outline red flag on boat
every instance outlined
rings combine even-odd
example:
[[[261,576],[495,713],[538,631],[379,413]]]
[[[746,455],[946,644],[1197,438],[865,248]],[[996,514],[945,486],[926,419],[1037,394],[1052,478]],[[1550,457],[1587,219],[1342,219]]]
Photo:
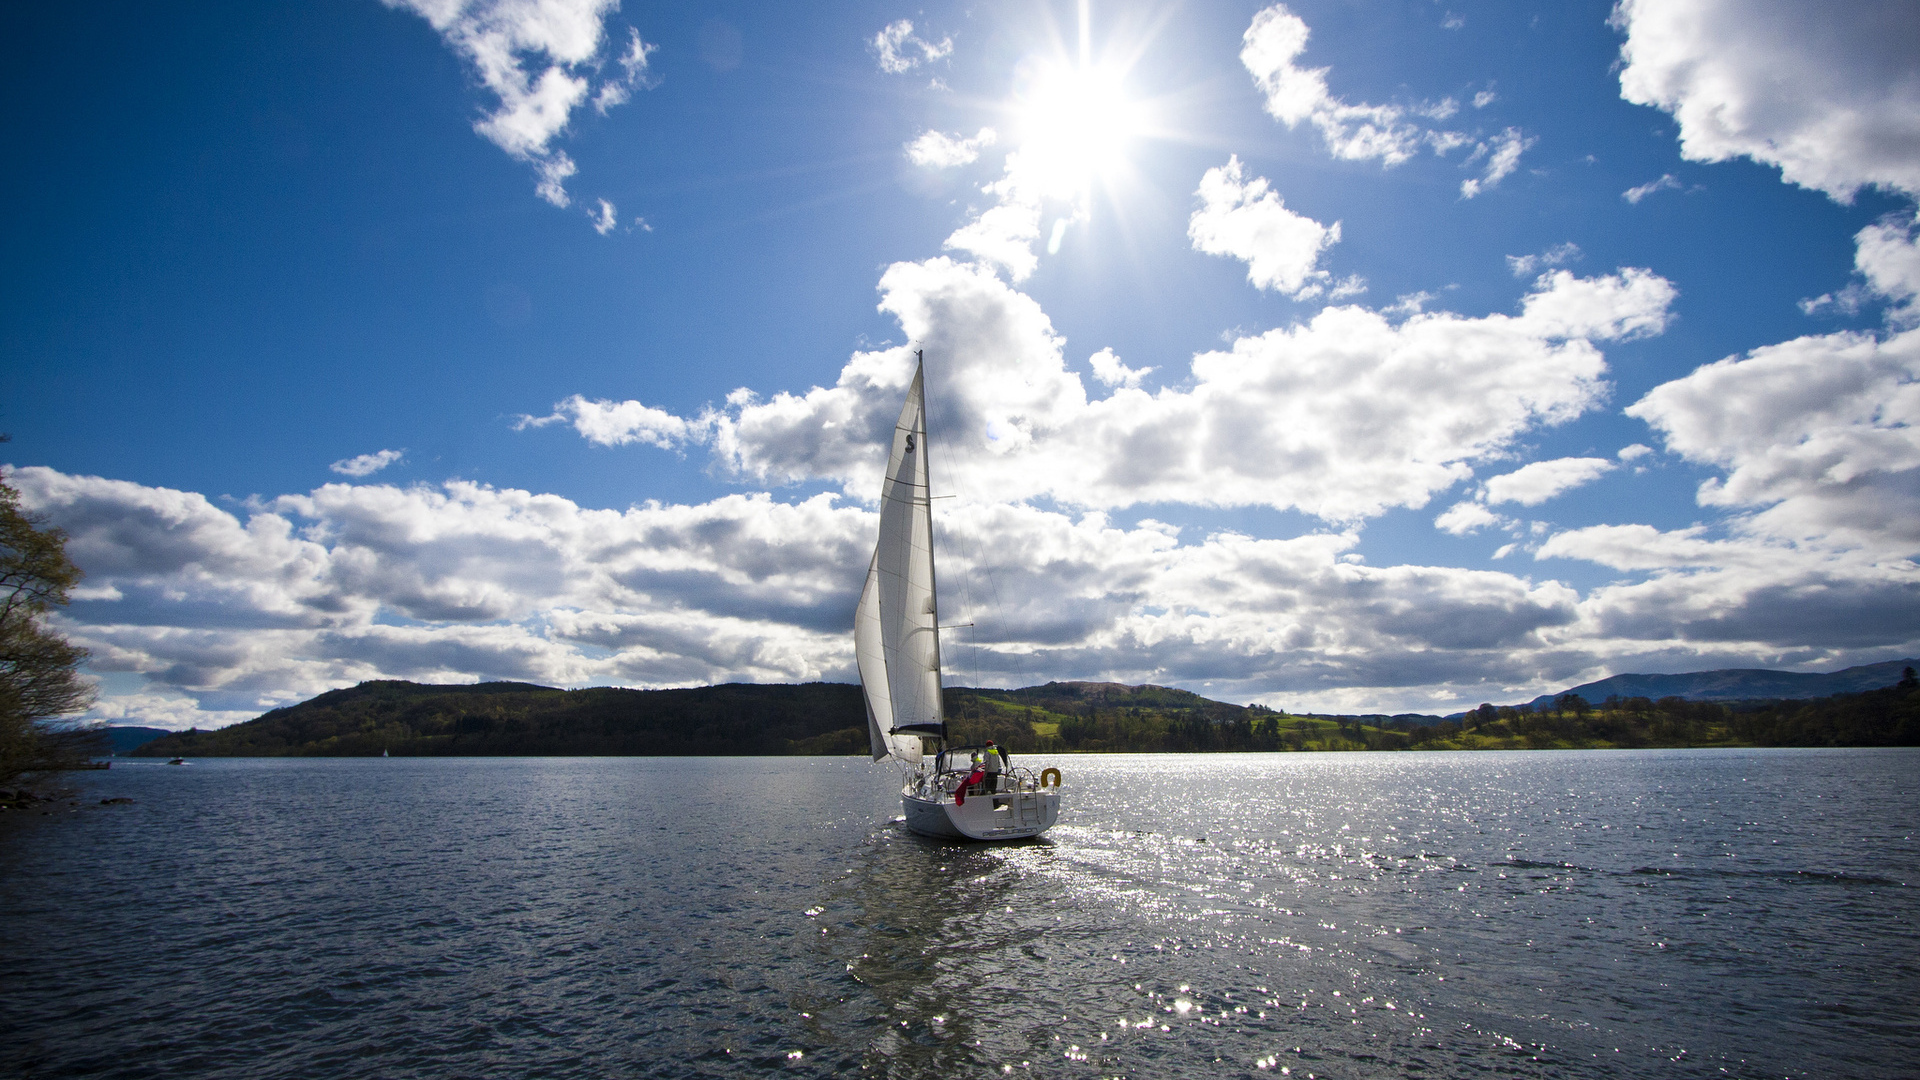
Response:
[[[964,805],[966,791],[969,787],[985,782],[985,772],[984,767],[976,767],[954,791],[955,805]]]

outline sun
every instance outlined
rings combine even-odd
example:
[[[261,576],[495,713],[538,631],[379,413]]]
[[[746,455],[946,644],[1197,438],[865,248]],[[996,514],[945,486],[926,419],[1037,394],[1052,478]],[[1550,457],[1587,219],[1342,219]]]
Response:
[[[1020,167],[1044,196],[1078,199],[1096,183],[1110,181],[1127,163],[1130,146],[1146,129],[1145,109],[1128,96],[1120,70],[1096,64],[1045,63],[1037,68],[1016,98]]]

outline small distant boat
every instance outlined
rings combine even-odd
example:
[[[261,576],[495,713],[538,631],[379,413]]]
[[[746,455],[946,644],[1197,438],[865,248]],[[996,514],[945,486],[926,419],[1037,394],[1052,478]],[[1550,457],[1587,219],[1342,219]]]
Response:
[[[167,764],[172,765],[187,765],[188,763],[185,758],[177,757],[168,761]]]
[[[901,799],[909,829],[930,837],[992,841],[1024,839],[1040,835],[1057,822],[1060,772],[1049,768],[1036,777],[1030,770],[1004,768],[1005,758],[989,746],[948,747],[942,699],[924,391],[924,364],[922,356],[896,427],[883,486],[879,536],[855,616],[856,655],[867,712],[872,760],[894,759],[906,765]]]
[[[382,757],[386,758],[390,756],[387,750],[383,748]]]

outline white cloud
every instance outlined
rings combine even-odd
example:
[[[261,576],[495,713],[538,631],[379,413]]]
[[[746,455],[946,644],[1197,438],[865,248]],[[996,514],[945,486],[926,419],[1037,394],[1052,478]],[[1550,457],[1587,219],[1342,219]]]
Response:
[[[1394,303],[1381,309],[1382,314],[1397,317],[1403,317],[1421,313],[1427,305],[1438,298],[1438,294],[1425,290],[1421,290],[1412,293],[1402,294],[1397,297]]]
[[[931,42],[914,34],[914,24],[909,20],[902,19],[890,24],[877,34],[871,43],[882,71],[893,74],[905,73],[924,63],[930,63],[951,56],[953,46],[951,37],[943,38],[938,42]]]
[[[1521,256],[1507,256],[1506,260],[1510,270],[1515,277],[1533,276],[1537,271],[1578,261],[1584,255],[1579,246],[1571,242],[1564,242],[1541,253]]]
[[[1491,89],[1476,92],[1472,100],[1473,106],[1477,109],[1482,109],[1498,100],[1498,95]]]
[[[1588,648],[1622,657],[1638,653],[1667,653],[1699,667],[1717,666],[1699,661],[1716,656],[1764,657],[1769,664],[1833,664],[1839,657],[1905,655],[1920,641],[1920,572],[1907,560],[1883,560],[1752,537],[1712,539],[1703,527],[1664,532],[1645,525],[1608,525],[1570,531],[1549,538],[1536,552],[1536,559],[1573,558],[1648,575],[1644,580],[1611,584],[1594,590],[1580,605],[1580,620],[1564,632],[1585,639]]]
[[[981,149],[997,142],[997,133],[991,128],[983,127],[972,137],[950,136],[935,130],[926,131],[907,146],[908,159],[918,166],[940,169],[969,164],[978,159]]]
[[[1904,0],[1863,0],[1846,6],[1843,17],[1830,8],[1784,0],[1620,0],[1612,22],[1626,33],[1620,82],[1624,99],[1668,111],[1678,120],[1683,157],[1713,163],[1743,156],[1781,169],[1785,181],[1825,192],[1844,203],[1867,184],[1920,196],[1920,18],[1920,8]]]
[[[96,716],[175,727],[216,725],[366,678],[449,682],[505,677],[556,685],[690,685],[729,680],[850,679],[850,612],[875,525],[872,513],[822,496],[787,505],[762,496],[730,496],[700,505],[590,510],[558,497],[464,483],[408,489],[337,484],[267,502],[244,523],[195,494],[27,468],[13,474],[28,506],[70,531],[75,557],[123,599],[76,602],[62,628],[96,652],[95,670],[144,675],[146,689],[107,697]],[[1370,568],[1348,554],[1355,537],[1335,532],[1271,541],[1223,533],[1182,545],[1166,525],[1115,526],[1098,513],[1076,516],[995,501],[959,502],[942,511],[943,575],[950,583],[991,574],[1003,603],[969,611],[949,588],[948,611],[977,628],[948,642],[950,658],[992,685],[1068,676],[1146,682],[1215,680],[1220,696],[1289,685],[1306,701],[1432,683],[1528,680],[1567,661],[1540,655],[1546,635],[1575,621],[1577,595],[1563,586],[1485,572],[1414,566]]]
[[[1856,268],[1866,279],[1869,289],[1893,302],[1887,313],[1888,322],[1897,328],[1908,328],[1920,323],[1920,235],[1916,235],[1916,226],[1920,226],[1920,218],[1906,220],[1890,219],[1866,227],[1856,234]]]
[[[1908,558],[1920,549],[1920,362],[1920,330],[1910,330],[1882,340],[1853,332],[1803,337],[1705,365],[1685,377],[1657,387],[1625,411],[1659,430],[1668,449],[1692,461],[1725,469],[1727,476],[1704,482],[1697,495],[1701,504],[1743,512],[1742,528],[1750,535],[1836,547],[1855,546],[1886,558]]]
[[[1366,279],[1355,272],[1333,282],[1325,297],[1330,301],[1337,301],[1366,293],[1369,287]]]
[[[961,498],[941,504],[944,579],[992,574],[1002,606],[969,612],[948,588],[949,617],[978,627],[948,642],[953,662],[991,685],[1083,678],[1209,686],[1216,696],[1285,694],[1301,708],[1436,708],[1531,693],[1650,659],[1663,665],[1729,666],[1791,651],[1790,664],[1838,663],[1915,638],[1913,566],[1751,534],[1725,539],[1623,526],[1558,534],[1535,546],[1538,558],[1586,558],[1645,576],[1581,594],[1555,581],[1434,566],[1367,567],[1349,530],[1271,541],[1229,534],[1190,538],[1154,521],[1123,528],[1089,507],[1159,501],[1296,506],[1336,521],[1425,502],[1480,460],[1500,460],[1526,430],[1572,416],[1596,402],[1605,365],[1585,334],[1623,336],[1656,324],[1672,294],[1623,274],[1585,282],[1563,272],[1541,278],[1519,315],[1416,314],[1399,323],[1346,306],[1196,358],[1185,390],[1128,388],[1134,370],[1106,351],[1090,363],[1118,379],[1110,398],[1089,400],[1039,306],[984,270],[939,259],[889,269],[882,304],[928,356],[944,486]],[[833,387],[763,398],[743,391],[691,422],[640,404],[568,399],[552,414],[600,444],[711,445],[722,465],[745,477],[845,479],[855,502],[824,495],[788,505],[763,494],[595,511],[560,497],[461,482],[411,488],[338,484],[255,503],[243,519],[196,494],[30,468],[11,474],[28,507],[67,529],[90,584],[61,624],[95,653],[94,671],[143,675],[146,690],[108,697],[97,716],[208,726],[369,677],[643,685],[851,678],[846,625],[872,534],[878,448],[912,368],[899,347],[854,355]],[[1766,379],[1747,373],[1738,385],[1696,387],[1698,403],[1791,433],[1798,429],[1754,401]],[[1701,419],[1671,405],[1653,419],[1675,451],[1716,460]],[[1461,534],[1520,525],[1470,501],[1441,514],[1436,526]],[[1913,383],[1864,381],[1856,396],[1900,403]],[[1519,494],[1524,469],[1489,482],[1489,497]],[[1057,510],[1020,504],[1034,495],[1055,499]],[[1900,435],[1895,413],[1870,423]]]
[[[1864,279],[1816,297],[1802,299],[1796,304],[1805,315],[1814,316],[1835,312],[1850,316],[1856,314],[1877,296],[1890,302],[1885,313],[1886,323],[1896,331],[1920,325],[1920,238],[1915,229],[1920,220],[1898,213],[1866,227],[1856,234],[1855,269]]]
[[[1655,180],[1637,186],[1622,192],[1622,198],[1631,204],[1637,204],[1649,195],[1662,190],[1678,190],[1683,186],[1673,174],[1667,173]]]
[[[1136,369],[1127,367],[1114,353],[1111,348],[1105,348],[1089,357],[1089,363],[1096,378],[1106,386],[1120,386],[1131,389],[1138,387],[1142,379],[1153,371],[1151,367]]]
[[[559,208],[565,208],[571,205],[571,199],[565,188],[566,180],[577,173],[577,166],[568,155],[560,151],[553,152],[534,162],[537,177],[536,194],[542,199]]]
[[[1473,501],[1463,501],[1455,504],[1436,518],[1434,524],[1440,530],[1456,535],[1466,535],[1485,527],[1506,525],[1507,519],[1490,511],[1481,503]]]
[[[1491,504],[1515,502],[1525,506],[1536,506],[1556,496],[1592,481],[1616,468],[1613,462],[1604,458],[1582,457],[1555,459],[1531,463],[1511,473],[1493,477],[1485,481],[1486,501]]]
[[[624,77],[606,80],[592,101],[597,112],[604,116],[612,108],[630,100],[632,88],[651,89],[659,84],[659,79],[651,74],[649,55],[658,50],[658,46],[643,41],[637,30],[629,29],[629,43],[627,49],[617,58]]]
[[[1510,127],[1493,139],[1479,144],[1471,161],[1485,155],[1486,165],[1481,176],[1462,181],[1460,190],[1462,199],[1473,198],[1482,192],[1491,189],[1517,168],[1521,154],[1537,140],[1523,136],[1519,128]]]
[[[578,170],[571,158],[551,145],[569,125],[573,110],[589,98],[604,35],[603,19],[618,7],[618,0],[381,0],[389,7],[408,10],[425,18],[453,51],[468,61],[499,104],[474,124],[475,130],[515,158],[532,165],[538,178],[536,194],[558,208],[571,205],[564,182]],[[626,101],[633,86],[649,86],[647,56],[654,48],[631,31],[628,47],[618,58],[621,75],[605,81],[593,102],[600,112]]]
[[[374,453],[358,455],[354,457],[333,462],[329,467],[331,471],[339,474],[359,478],[373,474],[400,460],[404,454],[404,450],[385,449]]]
[[[1309,120],[1320,133],[1333,157],[1349,160],[1380,160],[1385,168],[1395,166],[1413,157],[1424,143],[1440,157],[1474,140],[1464,133],[1426,129],[1408,119],[1409,115],[1444,121],[1458,112],[1458,103],[1452,98],[1415,107],[1375,104],[1350,104],[1330,93],[1327,83],[1328,68],[1301,68],[1296,61],[1305,51],[1310,32],[1305,22],[1280,3],[1257,12],[1244,34],[1241,60],[1265,98],[1265,110],[1290,128]],[[1500,135],[1481,143],[1470,162],[1485,157],[1487,164],[1481,176],[1462,182],[1462,198],[1471,198],[1491,188],[1516,169],[1521,153],[1535,141],[1510,127]],[[1475,96],[1476,109],[1491,103],[1495,97],[1489,89]]]
[[[1632,462],[1653,453],[1652,449],[1644,444],[1634,443],[1622,448],[1616,455],[1621,461]]]
[[[1188,234],[1196,251],[1232,257],[1248,262],[1248,280],[1258,288],[1275,290],[1302,298],[1320,293],[1329,274],[1316,268],[1321,252],[1339,240],[1339,223],[1327,226],[1288,209],[1263,176],[1247,180],[1237,156],[1231,156],[1227,165],[1207,170],[1196,193],[1204,203],[1190,218]]]
[[[146,675],[149,697],[108,698],[100,715],[133,721],[145,713],[178,727],[193,719],[177,700],[184,693],[200,701],[202,727],[234,718],[266,697],[289,700],[367,678],[394,677],[450,681],[513,677],[564,685],[598,683],[672,685],[737,679],[790,681],[845,674],[841,626],[850,620],[858,567],[871,540],[872,515],[824,497],[787,505],[762,496],[729,496],[697,507],[647,505],[622,512],[586,510],[562,498],[455,482],[438,489],[336,484],[264,502],[244,522],[195,494],[28,467],[12,475],[29,506],[56,519],[70,534],[69,550],[97,588],[70,608],[62,627],[94,652],[93,670]]]
[[[1673,294],[1668,283],[1641,270],[1584,280],[1563,272],[1541,278],[1516,315],[1415,314],[1397,323],[1364,307],[1329,307],[1304,324],[1239,338],[1229,350],[1194,357],[1188,387],[1148,393],[1125,389],[1096,401],[1065,365],[1061,341],[1036,303],[980,269],[938,259],[894,265],[882,279],[883,308],[899,318],[904,337],[938,360],[928,374],[947,459],[980,490],[1004,499],[1047,498],[1082,507],[1118,507],[1158,501],[1297,508],[1330,521],[1357,520],[1396,506],[1416,506],[1468,475],[1470,462],[1500,456],[1522,432],[1571,419],[1602,399],[1605,363],[1593,341],[1658,331]],[[856,355],[833,387],[746,401],[711,416],[715,452],[739,476],[775,482],[832,479],[865,499],[879,486],[872,444],[893,420],[912,354],[902,348]]]
[[[1872,298],[1872,291],[1859,282],[1854,282],[1840,289],[1811,298],[1803,298],[1795,304],[1805,315],[1814,316],[1837,312],[1848,316],[1855,315]]]
[[[1334,157],[1355,160],[1380,159],[1385,166],[1397,165],[1414,155],[1423,136],[1420,128],[1404,120],[1405,111],[1398,106],[1351,105],[1329,94],[1326,81],[1327,68],[1307,69],[1296,66],[1295,60],[1305,49],[1309,34],[1306,23],[1280,3],[1257,12],[1244,34],[1241,60],[1266,98],[1266,111],[1289,127],[1309,119],[1321,133]]]
[[[1671,316],[1670,307],[1678,292],[1670,282],[1646,269],[1626,268],[1615,274],[1583,279],[1564,269],[1540,276],[1523,304],[1527,319],[1541,332],[1561,337],[1631,340],[1663,333]]]
[[[1031,246],[1039,236],[1041,211],[1038,199],[1016,198],[988,209],[951,235],[943,244],[947,249],[967,252],[986,263],[1004,268],[1014,282],[1024,281],[1038,268],[1038,258]]]
[[[615,206],[605,198],[596,200],[599,212],[588,215],[592,220],[595,231],[601,235],[607,235],[619,224]]]
[[[556,404],[552,413],[541,418],[523,414],[515,423],[515,430],[544,427],[554,423],[568,422],[587,440],[600,446],[619,446],[638,442],[667,449],[704,438],[709,425],[703,419],[687,420],[634,401],[591,400],[577,394]]]

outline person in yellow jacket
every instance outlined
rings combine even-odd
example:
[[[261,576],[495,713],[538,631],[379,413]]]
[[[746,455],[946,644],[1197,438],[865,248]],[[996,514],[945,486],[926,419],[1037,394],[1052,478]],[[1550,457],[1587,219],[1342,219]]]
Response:
[[[1003,750],[996,745],[992,739],[986,740],[983,765],[986,776],[987,790],[991,792],[1000,790],[1000,782],[1001,774],[1010,771],[1009,759]]]

